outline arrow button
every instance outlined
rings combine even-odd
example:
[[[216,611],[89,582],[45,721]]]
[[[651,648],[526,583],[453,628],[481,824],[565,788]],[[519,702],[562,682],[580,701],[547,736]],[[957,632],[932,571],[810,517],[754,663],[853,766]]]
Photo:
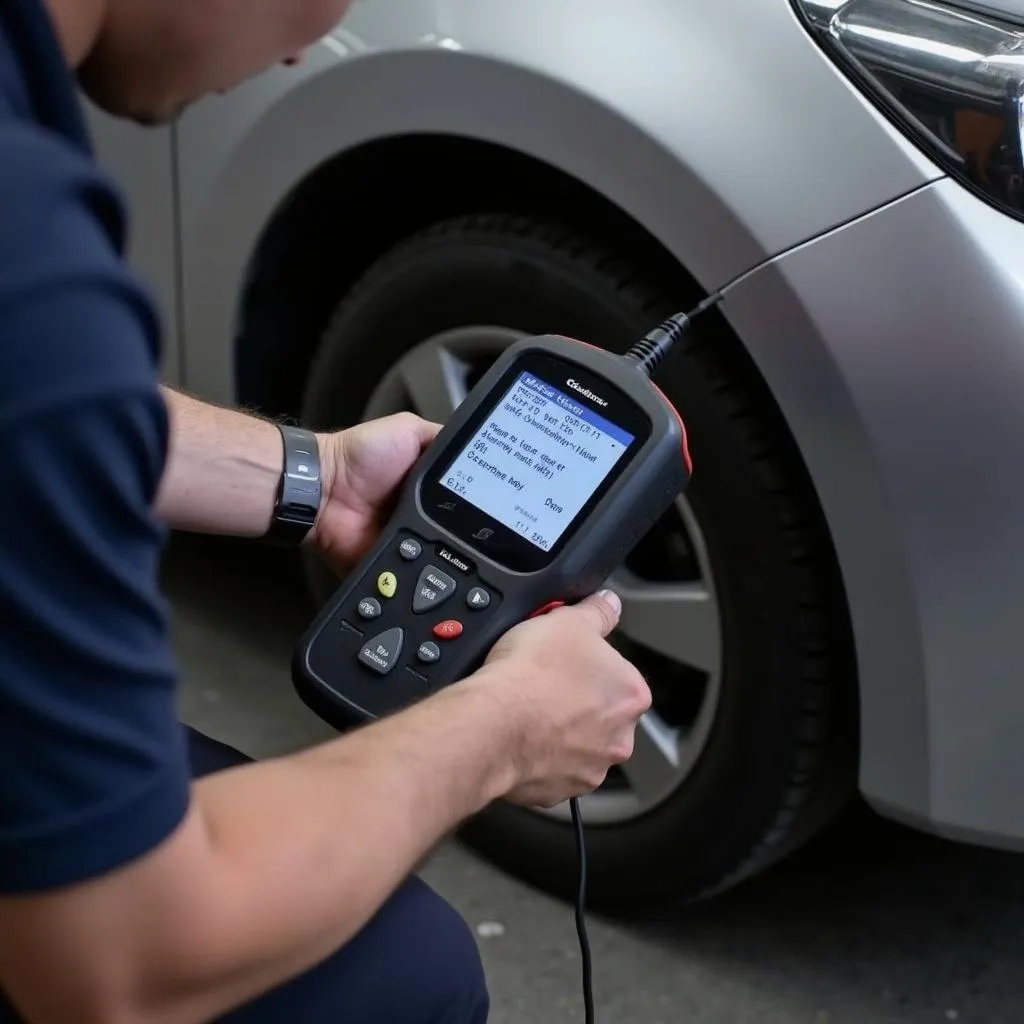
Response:
[[[404,639],[404,630],[399,627],[393,627],[368,641],[362,648],[358,656],[360,662],[381,675],[386,675],[395,667],[402,650]]]
[[[414,614],[420,614],[429,610],[442,603],[453,595],[457,588],[456,580],[451,576],[435,566],[429,565],[423,569],[418,578],[412,604],[412,610]]]

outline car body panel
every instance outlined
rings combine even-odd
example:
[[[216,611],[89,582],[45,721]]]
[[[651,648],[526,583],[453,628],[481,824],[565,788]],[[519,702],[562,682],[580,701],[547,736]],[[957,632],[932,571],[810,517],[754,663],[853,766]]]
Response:
[[[723,309],[753,355],[790,422],[823,503],[840,561],[855,627],[862,720],[861,789],[884,812],[951,836],[1017,847],[1024,838],[1024,774],[1019,737],[1024,724],[1024,647],[1020,643],[1024,588],[1024,330],[1024,226],[986,205],[951,180],[943,180],[770,263],[730,290]]]
[[[261,230],[281,202],[307,174],[334,155],[375,139],[425,132],[496,142],[554,165],[612,200],[665,245],[704,289],[715,289],[770,256],[864,212],[940,174],[837,74],[784,3],[644,1],[595,13],[587,0],[523,0],[513,6],[496,0],[440,0],[418,3],[378,0],[357,5],[338,31],[316,47],[300,69],[275,68],[228,95],[209,99],[186,113],[178,128],[189,384],[222,400],[232,395],[232,351],[208,341],[231,336],[236,300]],[[842,147],[821,144],[826,131],[844,138]],[[353,204],[388,201],[384,196],[353,196]],[[849,153],[858,154],[856,174],[850,174]]]

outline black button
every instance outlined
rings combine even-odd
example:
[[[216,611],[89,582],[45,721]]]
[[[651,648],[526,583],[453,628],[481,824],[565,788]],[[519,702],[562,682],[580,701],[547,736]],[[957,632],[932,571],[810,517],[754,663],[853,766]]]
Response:
[[[358,658],[365,665],[380,674],[385,675],[392,670],[397,662],[402,650],[404,638],[404,631],[399,627],[394,627],[369,640],[361,649]]]
[[[380,616],[382,612],[380,603],[375,598],[363,598],[358,603],[357,610],[360,617],[365,620],[371,620]]]
[[[458,587],[454,578],[432,565],[428,565],[421,573],[418,579],[412,605],[412,612],[419,614],[436,607],[452,596]]]
[[[476,610],[482,610],[488,607],[491,601],[491,597],[488,591],[481,587],[473,587],[467,595],[466,603],[469,608]]]
[[[418,660],[423,663],[430,664],[438,661],[441,656],[440,648],[434,642],[424,642],[418,647],[417,654]]]
[[[400,544],[399,549],[399,553],[402,558],[407,561],[413,561],[420,557],[422,550],[420,543],[414,539],[410,538],[406,538]]]

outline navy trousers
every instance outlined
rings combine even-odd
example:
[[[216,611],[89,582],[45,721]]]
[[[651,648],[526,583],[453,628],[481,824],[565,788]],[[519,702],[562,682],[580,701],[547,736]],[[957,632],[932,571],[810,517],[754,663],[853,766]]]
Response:
[[[217,1024],[484,1024],[488,1018],[489,1000],[482,965],[474,936],[457,912],[419,879],[413,878],[396,892],[355,938],[322,963],[277,989],[227,1015]],[[235,750],[189,729],[193,775],[199,777],[250,760]]]

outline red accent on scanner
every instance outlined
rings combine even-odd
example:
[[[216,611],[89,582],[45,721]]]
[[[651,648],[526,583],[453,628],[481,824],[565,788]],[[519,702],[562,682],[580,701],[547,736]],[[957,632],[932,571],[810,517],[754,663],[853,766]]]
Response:
[[[528,619],[539,617],[565,605],[565,601],[557,600],[548,603],[537,609],[528,616]]]
[[[689,450],[688,437],[687,429],[681,415],[667,397],[656,384],[651,381],[651,386],[659,395],[674,415],[680,427],[682,438],[682,451],[688,474],[692,476],[693,472],[693,464],[691,454]]]

